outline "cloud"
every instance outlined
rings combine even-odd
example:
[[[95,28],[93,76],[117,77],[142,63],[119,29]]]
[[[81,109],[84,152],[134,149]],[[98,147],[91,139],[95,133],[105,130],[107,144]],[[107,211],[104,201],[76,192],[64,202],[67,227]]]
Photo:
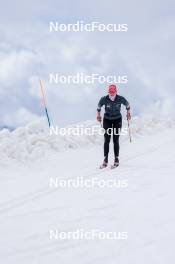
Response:
[[[20,108],[16,110],[16,111],[12,113],[8,113],[4,114],[2,121],[3,121],[4,125],[7,125],[11,127],[15,127],[19,126],[24,125],[27,123],[31,122],[35,122],[35,121],[39,120],[39,117],[28,110],[29,109],[24,108]]]
[[[16,89],[15,85],[26,79],[33,71],[33,67],[37,62],[37,55],[32,52],[25,50],[16,51],[18,50],[13,50],[7,53],[3,52],[1,52],[0,57],[0,69],[1,67],[0,76],[0,85],[1,83],[0,90],[5,89],[2,87],[11,87],[12,89]]]
[[[62,124],[94,118],[97,104],[99,97],[106,93],[107,84],[81,85],[60,85],[55,86],[48,83],[49,73],[57,73],[71,75],[81,72],[86,74],[97,73],[104,75],[127,75],[129,80],[127,85],[119,85],[119,90],[122,95],[126,96],[131,103],[133,113],[136,114],[147,111],[154,112],[156,108],[163,115],[173,116],[175,100],[173,96],[175,79],[174,72],[174,57],[173,52],[175,41],[174,31],[175,21],[173,13],[174,2],[169,0],[165,3],[162,1],[132,2],[128,0],[126,3],[112,0],[108,2],[95,2],[89,1],[85,4],[77,0],[73,3],[65,1],[46,1],[44,6],[40,1],[24,4],[17,0],[12,3],[17,7],[13,12],[8,9],[8,2],[3,3],[3,14],[0,18],[0,35],[1,39],[0,50],[0,101],[1,105],[0,112],[0,122],[10,122],[14,119],[14,124],[28,122],[31,115],[19,115],[19,109],[25,109],[34,116],[43,115],[38,79],[44,79],[48,106],[54,121]],[[129,29],[127,33],[67,33],[49,33],[49,20],[57,20],[63,23],[71,23],[81,19],[86,22],[95,21],[107,23],[128,23]],[[8,10],[11,21],[4,18]],[[23,13],[20,18],[19,13],[23,7]],[[9,115],[16,116],[10,120]],[[15,118],[19,118],[20,122]]]

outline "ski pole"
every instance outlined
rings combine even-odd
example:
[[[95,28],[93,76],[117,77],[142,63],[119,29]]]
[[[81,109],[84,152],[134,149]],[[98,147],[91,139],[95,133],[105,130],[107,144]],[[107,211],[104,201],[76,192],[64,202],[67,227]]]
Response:
[[[50,129],[51,123],[50,125],[50,120],[47,108],[45,96],[44,92],[44,88],[43,83],[40,79],[40,86],[42,98],[42,102],[45,109],[45,111],[48,123]]]
[[[127,119],[128,126],[128,130],[129,134],[130,144],[132,142],[131,133],[130,126],[129,119]]]

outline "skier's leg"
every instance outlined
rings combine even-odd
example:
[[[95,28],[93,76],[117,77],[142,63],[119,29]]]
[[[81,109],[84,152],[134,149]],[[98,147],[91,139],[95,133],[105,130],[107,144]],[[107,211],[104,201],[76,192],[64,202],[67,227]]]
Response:
[[[103,121],[103,128],[105,129],[104,140],[104,160],[107,164],[108,162],[109,147],[111,136],[108,130],[108,129],[112,128],[112,124],[110,120],[104,118]]]
[[[110,140],[111,136],[106,133],[105,132],[104,139],[105,137],[104,144],[104,156],[105,160],[104,158],[105,162],[107,162],[108,164],[108,160],[109,148]]]
[[[117,161],[118,163],[119,151],[120,147],[119,145],[119,141],[120,131],[122,127],[122,118],[120,118],[116,120],[113,123],[113,135],[114,151],[114,155],[115,159],[114,157],[115,161],[113,162]]]

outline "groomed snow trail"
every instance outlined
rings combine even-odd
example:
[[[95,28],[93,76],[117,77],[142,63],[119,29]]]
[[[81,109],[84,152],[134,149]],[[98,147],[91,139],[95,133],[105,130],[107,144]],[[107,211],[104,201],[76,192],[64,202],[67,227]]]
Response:
[[[175,216],[174,205],[175,193],[174,189],[175,183],[174,173],[175,169],[175,134],[173,129],[165,129],[149,135],[142,135],[135,137],[131,145],[126,139],[121,143],[120,167],[114,170],[106,169],[99,171],[98,167],[102,159],[102,147],[98,145],[92,145],[82,148],[56,153],[51,153],[45,158],[31,161],[21,162],[2,163],[0,177],[1,182],[0,189],[0,261],[4,264],[59,264],[86,264],[90,263],[111,264],[117,263],[122,264],[157,264],[174,263],[175,255],[174,247],[175,241]],[[128,233],[128,240],[50,240],[49,232],[52,228],[67,232],[82,229],[86,231],[94,229],[105,232],[114,231]],[[127,188],[81,188],[49,188],[50,177],[62,179],[76,179],[81,176],[84,180],[95,178],[100,181],[115,180],[121,181],[125,180],[129,183]],[[109,160],[112,164],[112,154]]]

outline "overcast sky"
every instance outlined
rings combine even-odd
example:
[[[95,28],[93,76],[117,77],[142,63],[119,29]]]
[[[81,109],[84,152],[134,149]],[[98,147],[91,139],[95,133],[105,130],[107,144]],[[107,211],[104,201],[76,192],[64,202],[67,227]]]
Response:
[[[133,114],[149,113],[155,115],[174,117],[175,113],[175,94],[174,90],[175,74],[175,54],[174,50],[175,42],[175,1],[129,1],[118,1],[114,0],[102,1],[62,1],[56,0],[36,1],[15,1],[1,1],[0,18],[0,125],[16,126],[25,124],[44,114],[39,91],[39,78],[45,80],[45,85],[48,107],[53,124],[63,125],[95,118],[97,104],[100,97],[106,94],[107,88],[107,83],[90,85],[85,84],[69,85],[51,85],[48,81],[50,73],[56,73],[73,75],[80,71],[86,74],[97,73],[101,75],[128,75],[128,84],[119,84],[119,94],[123,95],[130,101]],[[59,32],[49,33],[49,21],[58,21],[58,23],[76,23],[79,19],[86,23],[96,21],[103,23],[128,24],[128,32]]]

